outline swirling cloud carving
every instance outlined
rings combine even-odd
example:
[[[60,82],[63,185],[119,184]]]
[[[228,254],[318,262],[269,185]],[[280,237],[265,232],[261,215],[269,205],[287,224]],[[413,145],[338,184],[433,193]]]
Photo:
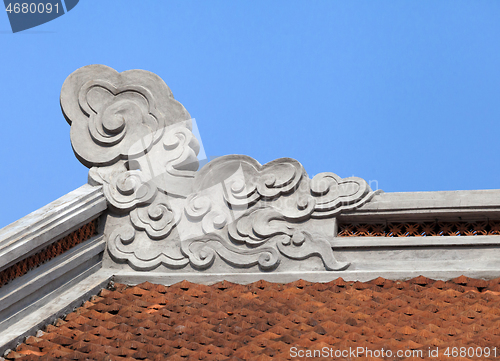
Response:
[[[132,70],[121,73],[102,65],[91,65],[77,70],[65,80],[61,94],[61,108],[71,127],[71,142],[77,158],[89,168],[90,183],[102,185],[109,207],[105,233],[110,257],[117,263],[127,263],[136,270],[152,270],[162,265],[170,269],[190,266],[192,271],[203,271],[213,266],[218,270],[257,267],[262,271],[271,272],[299,261],[314,257],[321,259],[325,270],[343,270],[350,264],[337,260],[334,255],[334,217],[357,208],[370,200],[375,194],[364,179],[353,177],[343,179],[332,173],[321,173],[310,179],[299,162],[289,158],[280,158],[263,165],[253,158],[242,155],[230,155],[217,158],[198,170],[199,143],[193,134],[190,116],[182,105],[174,99],[169,88],[157,75],[143,70]],[[321,267],[319,260],[315,260],[312,267]]]
[[[247,207],[260,199],[272,199],[291,192],[297,188],[300,182],[306,173],[302,166],[298,161],[288,158],[281,158],[262,165],[252,158],[244,155],[230,155],[217,158],[209,163],[198,172],[195,178],[194,189],[200,191],[211,188],[216,184],[224,184],[226,191],[224,195],[226,203],[233,207]]]
[[[355,209],[369,201],[374,194],[368,184],[364,179],[356,177],[342,178],[331,172],[318,173],[314,178],[312,178],[310,185],[311,193],[314,197],[316,203],[313,217],[322,218],[332,217],[344,211]]]
[[[77,157],[86,167],[111,165],[118,160],[135,156],[149,150],[153,144],[161,138],[165,127],[191,118],[184,107],[174,99],[169,88],[157,75],[143,70],[132,70],[121,73],[103,65],[91,65],[79,69],[70,75],[63,84],[61,95],[61,106],[64,114],[71,127],[71,142]]]
[[[130,212],[130,218],[132,223],[136,229],[145,231],[151,239],[160,239],[167,238],[180,219],[180,215],[173,210],[166,197],[160,193],[152,203],[145,206],[135,208],[135,209]]]

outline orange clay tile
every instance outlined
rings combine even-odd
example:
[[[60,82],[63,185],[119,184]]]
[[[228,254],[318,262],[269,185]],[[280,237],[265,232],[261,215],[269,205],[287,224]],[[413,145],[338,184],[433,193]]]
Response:
[[[291,347],[306,350],[330,349],[334,351],[359,347],[371,349],[414,350],[428,352],[429,348],[439,347],[442,353],[448,347],[498,347],[500,343],[500,278],[488,281],[460,276],[451,281],[437,281],[420,276],[407,281],[392,281],[380,278],[367,282],[347,282],[340,278],[327,283],[312,283],[301,280],[287,284],[277,284],[261,281],[246,285],[221,282],[210,286],[194,284],[186,281],[168,287],[147,282],[133,287],[115,283],[114,289],[105,289],[74,312],[50,325],[36,337],[31,336],[15,350],[6,355],[8,360],[251,360],[292,360]],[[457,360],[481,359],[467,356],[453,358]],[[397,360],[422,360],[417,357],[402,357]],[[383,357],[365,357],[366,360],[383,360]],[[435,360],[450,359],[441,353]]]

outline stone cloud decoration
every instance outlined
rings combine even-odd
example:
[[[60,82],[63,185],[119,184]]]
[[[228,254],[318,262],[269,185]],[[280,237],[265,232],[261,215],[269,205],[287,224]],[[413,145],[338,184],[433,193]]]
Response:
[[[130,267],[136,271],[153,270],[167,272],[185,271],[200,272],[210,269],[220,272],[243,272],[249,268],[265,272],[278,272],[282,269],[339,271],[349,268],[349,262],[337,260],[334,253],[336,241],[335,218],[343,212],[358,208],[370,200],[375,193],[363,179],[352,177],[343,179],[332,173],[321,173],[310,179],[299,162],[289,158],[280,158],[261,166],[254,158],[242,155],[230,155],[217,158],[199,169],[197,155],[200,149],[199,142],[193,134],[191,117],[182,104],[175,100],[168,86],[155,74],[142,70],[132,70],[121,73],[102,65],[90,65],[77,70],[66,79],[61,91],[61,105],[64,115],[71,126],[71,141],[76,157],[89,169],[89,184],[102,186],[109,210],[104,224],[109,260],[117,267]]]

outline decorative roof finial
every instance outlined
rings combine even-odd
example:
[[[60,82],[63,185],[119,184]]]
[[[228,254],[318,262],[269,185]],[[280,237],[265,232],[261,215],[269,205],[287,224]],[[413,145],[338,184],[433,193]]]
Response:
[[[335,244],[335,217],[345,211],[356,209],[371,199],[375,193],[363,179],[353,177],[342,179],[332,173],[320,173],[310,180],[301,164],[293,159],[281,158],[261,166],[255,159],[241,155],[231,155],[217,158],[198,170],[199,143],[192,133],[190,116],[183,106],[173,98],[171,91],[157,75],[141,70],[132,70],[121,73],[102,65],[90,65],[77,70],[69,76],[62,87],[61,104],[64,115],[71,125],[71,142],[77,158],[90,169],[89,176],[91,184],[101,184],[110,207],[105,230],[110,255],[115,262],[128,264],[136,270],[151,270],[163,265],[170,270],[181,268],[197,271],[208,269],[215,264],[220,271],[258,266],[262,271],[276,271],[281,264],[283,269],[292,267],[293,262],[319,256],[326,270],[345,270],[350,263],[336,261],[332,249]]]

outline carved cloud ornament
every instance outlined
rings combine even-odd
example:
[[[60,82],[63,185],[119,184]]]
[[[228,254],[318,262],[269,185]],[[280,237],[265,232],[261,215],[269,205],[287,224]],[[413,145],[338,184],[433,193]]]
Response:
[[[350,263],[338,261],[334,256],[335,238],[335,217],[344,212],[358,208],[370,200],[375,193],[363,179],[352,177],[343,179],[332,173],[321,173],[310,179],[301,164],[293,159],[281,158],[262,165],[252,158],[244,155],[230,155],[217,158],[200,169],[197,157],[200,147],[192,131],[191,119],[185,108],[175,100],[169,88],[157,75],[143,70],[132,70],[121,73],[102,65],[90,65],[77,70],[66,79],[61,91],[61,108],[71,127],[71,142],[77,158],[89,169],[89,183],[102,185],[109,207],[105,231],[109,254],[114,262],[131,266],[134,270],[171,269],[186,268],[201,271],[214,267],[234,269],[257,267],[262,271],[277,271],[282,262],[299,261],[313,257],[319,258],[325,270],[335,271],[347,269]]]

